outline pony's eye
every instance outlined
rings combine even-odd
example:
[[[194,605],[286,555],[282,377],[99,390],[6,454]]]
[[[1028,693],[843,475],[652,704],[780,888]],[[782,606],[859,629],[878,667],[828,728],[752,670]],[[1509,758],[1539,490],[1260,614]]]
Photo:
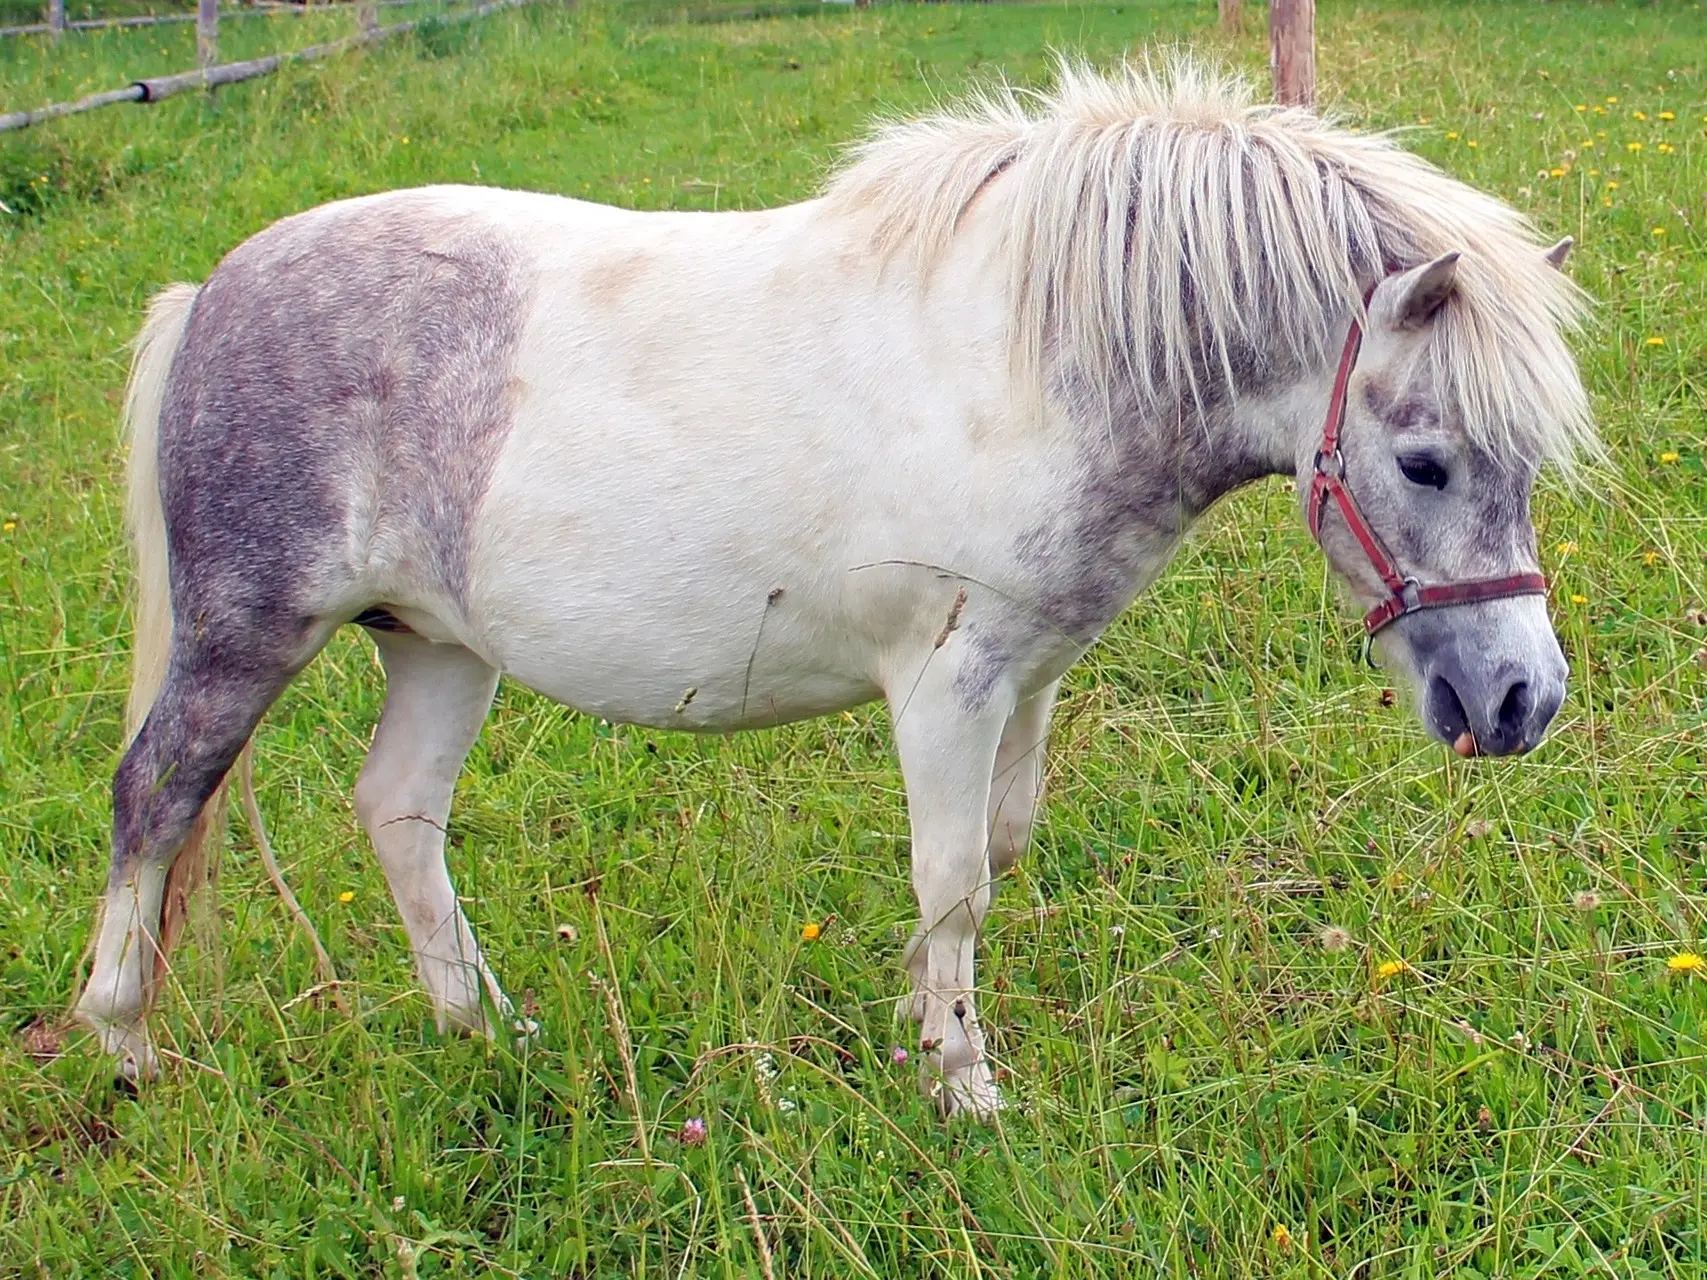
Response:
[[[1421,456],[1402,456],[1397,459],[1399,468],[1407,480],[1414,484],[1432,487],[1438,490],[1444,490],[1450,481],[1447,471],[1432,459]]]

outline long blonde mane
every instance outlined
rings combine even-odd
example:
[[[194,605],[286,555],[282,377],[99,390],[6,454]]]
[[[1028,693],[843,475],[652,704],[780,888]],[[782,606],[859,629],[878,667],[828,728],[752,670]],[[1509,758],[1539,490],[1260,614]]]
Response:
[[[923,271],[947,251],[970,204],[999,176],[1009,220],[1014,358],[1032,390],[1041,394],[1046,352],[1065,353],[1110,404],[1122,387],[1135,389],[1141,409],[1161,414],[1231,395],[1268,376],[1325,365],[1339,341],[1335,322],[1362,313],[1364,289],[1387,272],[1461,250],[1457,293],[1434,327],[1430,357],[1437,393],[1459,407],[1472,442],[1499,458],[1563,465],[1597,448],[1584,388],[1564,337],[1585,315],[1586,296],[1546,261],[1535,230],[1521,214],[1401,149],[1390,135],[1353,132],[1303,110],[1256,103],[1248,83],[1179,57],[1159,67],[1128,65],[1108,77],[1063,61],[1054,90],[1035,96],[1004,88],[942,113],[883,126],[855,152],[825,192],[832,205],[873,218],[875,247],[888,257],[910,255]]]

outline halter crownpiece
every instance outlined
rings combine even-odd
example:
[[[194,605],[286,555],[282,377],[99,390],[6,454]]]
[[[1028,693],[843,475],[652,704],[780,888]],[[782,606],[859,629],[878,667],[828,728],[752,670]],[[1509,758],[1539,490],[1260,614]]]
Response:
[[[1319,447],[1315,455],[1307,509],[1308,524],[1313,537],[1320,543],[1322,516],[1331,498],[1389,593],[1383,601],[1365,614],[1363,621],[1369,639],[1404,615],[1427,609],[1529,595],[1546,595],[1548,586],[1545,576],[1533,572],[1455,583],[1426,585],[1402,574],[1362,512],[1346,482],[1345,463],[1339,441],[1345,418],[1349,380],[1361,347],[1362,330],[1355,316],[1351,321],[1333,387]],[[1364,299],[1366,308],[1375,289],[1372,285]]]

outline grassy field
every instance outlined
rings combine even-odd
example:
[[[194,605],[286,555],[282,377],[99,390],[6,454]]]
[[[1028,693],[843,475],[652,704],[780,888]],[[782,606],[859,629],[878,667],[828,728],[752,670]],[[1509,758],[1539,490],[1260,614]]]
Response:
[[[1182,39],[1261,74],[1263,44],[1216,37],[1209,3],[901,7],[751,23],[638,26],[590,0],[577,15],[546,6],[160,108],[121,108],[0,140],[0,625],[0,1273],[55,1275],[1330,1276],[1707,1276],[1707,976],[1667,962],[1707,948],[1707,136],[1707,19],[1690,3],[1322,5],[1323,98],[1360,123],[1411,126],[1416,149],[1580,241],[1571,269],[1601,303],[1580,351],[1613,457],[1591,494],[1545,493],[1537,510],[1573,691],[1547,747],[1522,762],[1457,762],[1386,697],[1281,484],[1262,485],[1213,512],[1172,570],[1071,677],[1052,744],[1051,797],[1038,847],[1001,892],[984,947],[987,1014],[1015,1106],[995,1128],[939,1124],[891,1053],[899,944],[911,923],[902,796],[882,710],[723,741],[609,727],[506,686],[459,789],[451,863],[490,956],[544,1030],[528,1053],[436,1038],[382,879],[348,799],[381,696],[371,644],[346,632],[275,709],[257,738],[262,801],[276,845],[359,1005],[349,1021],[316,994],[311,955],[278,906],[238,823],[219,878],[217,939],[187,946],[158,1028],[187,1061],[137,1099],[75,1033],[52,1055],[101,882],[128,641],[114,427],[130,337],[152,289],[205,274],[239,240],[284,214],[339,196],[445,179],[547,189],[640,207],[745,207],[803,197],[875,112],[916,109],[979,80],[1043,81],[1052,45],[1106,59],[1158,39]],[[53,56],[29,41],[0,48],[0,104],[31,106],[45,89],[188,65],[184,29],[101,38]]]

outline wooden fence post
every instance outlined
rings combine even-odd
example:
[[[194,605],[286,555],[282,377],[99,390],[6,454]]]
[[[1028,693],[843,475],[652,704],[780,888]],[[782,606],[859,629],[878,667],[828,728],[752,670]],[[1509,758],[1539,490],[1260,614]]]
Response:
[[[1315,73],[1314,0],[1270,0],[1271,62],[1275,99],[1282,104],[1313,108],[1315,104]]]
[[[66,19],[64,0],[48,0],[47,22],[53,39],[58,39],[65,29]]]
[[[1224,34],[1236,36],[1243,33],[1243,0],[1219,0],[1219,16],[1221,29]]]
[[[378,5],[376,0],[358,0],[357,9],[357,17],[359,30],[362,35],[371,37],[378,31],[379,27]]]
[[[205,68],[218,64],[218,0],[198,0],[196,24],[198,67]]]

